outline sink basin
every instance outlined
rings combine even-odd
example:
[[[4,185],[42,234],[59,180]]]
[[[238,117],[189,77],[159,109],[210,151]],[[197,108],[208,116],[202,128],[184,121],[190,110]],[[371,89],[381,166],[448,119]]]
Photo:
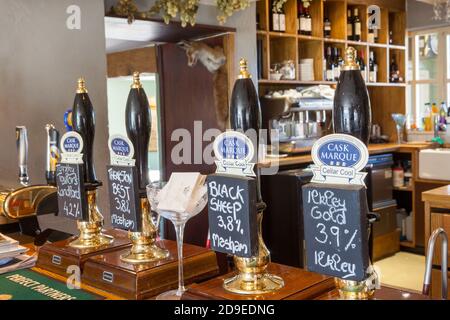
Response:
[[[441,148],[439,149],[431,149],[421,150],[419,154],[419,177],[423,179],[441,180],[446,181],[450,181],[450,149],[446,148]]]

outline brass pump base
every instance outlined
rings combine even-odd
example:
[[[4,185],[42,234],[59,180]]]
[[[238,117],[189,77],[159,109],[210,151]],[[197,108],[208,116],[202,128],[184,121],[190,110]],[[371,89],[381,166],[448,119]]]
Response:
[[[352,281],[335,278],[336,286],[339,292],[340,298],[343,300],[368,300],[372,298],[374,294],[375,290],[368,288],[365,281],[360,282],[356,281]]]
[[[89,249],[96,248],[110,244],[114,241],[113,237],[106,235],[102,234],[103,222],[103,217],[98,210],[96,202],[96,190],[88,190],[87,193],[87,197],[89,217],[89,221],[78,221],[77,223],[80,234],[77,239],[76,239],[69,244],[69,246],[78,249]]]
[[[232,278],[224,280],[224,287],[227,291],[238,294],[248,295],[263,294],[273,292],[278,290],[284,287],[284,282],[282,278],[268,273],[248,277],[244,274],[239,274]]]
[[[161,248],[156,245],[157,229],[151,219],[149,202],[147,198],[141,198],[142,226],[142,232],[130,232],[129,237],[132,243],[132,247],[130,251],[120,256],[120,259],[124,262],[131,264],[141,264],[148,263],[165,259],[169,257],[169,251]]]
[[[102,228],[102,224],[86,222],[78,222],[78,227],[80,231],[80,234],[78,238],[70,243],[69,246],[74,248],[81,249],[86,249],[95,248],[111,244],[114,240],[112,236],[105,235],[101,233]]]
[[[225,280],[223,286],[225,290],[233,293],[245,295],[251,295],[268,293],[276,291],[284,287],[284,282],[282,278],[268,273],[267,268],[270,262],[270,253],[265,244],[262,237],[262,228],[263,210],[265,205],[258,210],[257,218],[258,228],[258,254],[250,258],[234,257],[235,265],[239,272],[235,277]]]
[[[145,236],[143,233],[130,233],[130,238],[132,242],[132,247],[130,251],[120,256],[121,260],[127,263],[134,264],[148,263],[168,258],[170,252],[158,247],[155,243],[154,238]]]

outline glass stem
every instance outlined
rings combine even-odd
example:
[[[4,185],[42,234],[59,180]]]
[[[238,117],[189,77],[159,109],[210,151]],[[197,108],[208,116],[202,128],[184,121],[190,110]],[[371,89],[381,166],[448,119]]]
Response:
[[[183,247],[185,223],[176,223],[175,226],[177,243],[178,263],[178,293],[176,294],[180,295],[185,292],[184,281],[183,259]]]

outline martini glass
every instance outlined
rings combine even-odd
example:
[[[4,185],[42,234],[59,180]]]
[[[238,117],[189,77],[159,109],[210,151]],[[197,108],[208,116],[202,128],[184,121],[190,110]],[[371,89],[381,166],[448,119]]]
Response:
[[[175,228],[177,244],[178,264],[178,289],[169,291],[161,294],[156,297],[156,300],[180,300],[186,290],[184,284],[183,259],[183,249],[184,231],[187,221],[201,212],[207,204],[208,199],[206,185],[197,194],[197,199],[192,199],[195,203],[194,207],[189,210],[190,211],[181,213],[172,211],[156,209],[159,203],[158,196],[165,185],[165,183],[157,182],[147,186],[147,195],[152,209],[160,216],[172,222]]]
[[[391,115],[396,125],[398,140],[398,144],[404,143],[403,142],[403,134],[404,128],[406,121],[407,118],[406,115],[401,114],[397,113],[395,113]]]

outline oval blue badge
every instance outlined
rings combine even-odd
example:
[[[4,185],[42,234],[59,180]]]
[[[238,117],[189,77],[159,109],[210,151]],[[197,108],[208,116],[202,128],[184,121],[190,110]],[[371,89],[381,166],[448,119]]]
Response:
[[[224,137],[219,143],[219,147],[220,153],[224,159],[236,159],[241,160],[247,158],[249,154],[249,148],[245,140],[238,137]]]
[[[112,150],[116,155],[126,157],[130,156],[131,152],[131,148],[128,142],[121,138],[113,138],[111,142],[111,148]]]
[[[361,152],[357,146],[351,142],[339,140],[332,140],[325,143],[319,148],[318,153],[318,157],[323,164],[330,166],[353,167],[360,161],[362,156]]]
[[[63,140],[63,147],[66,152],[73,153],[77,153],[81,152],[81,144],[80,140],[76,137],[72,136],[70,136]]]

